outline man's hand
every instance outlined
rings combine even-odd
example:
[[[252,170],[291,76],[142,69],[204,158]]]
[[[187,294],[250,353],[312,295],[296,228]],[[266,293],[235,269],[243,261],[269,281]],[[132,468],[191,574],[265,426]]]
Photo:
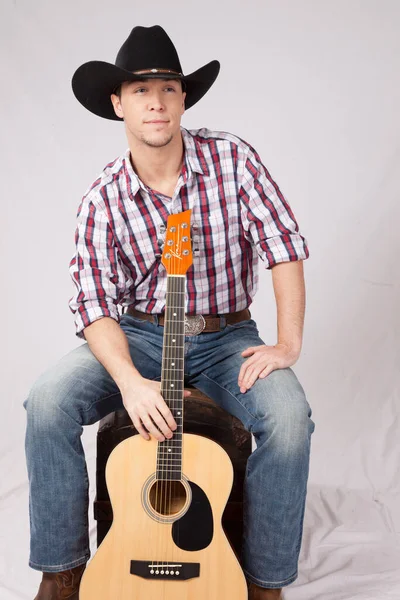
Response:
[[[254,384],[258,377],[264,378],[274,370],[281,369],[292,366],[297,360],[300,353],[295,351],[284,343],[279,343],[274,346],[261,345],[248,348],[242,352],[242,356],[249,356],[250,358],[243,363],[239,372],[238,383],[242,394]]]
[[[143,426],[159,441],[163,441],[172,437],[172,433],[177,427],[176,422],[160,391],[161,387],[161,383],[141,377],[134,379],[131,385],[127,386],[121,391],[124,405],[135,427],[139,433],[144,439],[149,440],[150,437]],[[185,390],[184,396],[190,395],[191,391]]]

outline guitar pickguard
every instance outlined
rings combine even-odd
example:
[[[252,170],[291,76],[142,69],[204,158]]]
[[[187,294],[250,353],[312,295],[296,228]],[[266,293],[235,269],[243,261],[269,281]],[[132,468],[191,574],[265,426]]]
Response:
[[[190,551],[197,551],[206,548],[211,542],[213,538],[214,528],[212,508],[209,499],[203,490],[195,483],[188,481],[192,491],[192,500],[189,508],[185,514],[178,520],[173,523],[172,532],[174,543],[183,550]]]

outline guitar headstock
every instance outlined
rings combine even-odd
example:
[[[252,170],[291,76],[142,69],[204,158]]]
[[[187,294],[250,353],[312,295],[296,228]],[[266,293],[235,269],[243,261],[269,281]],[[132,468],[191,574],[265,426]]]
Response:
[[[191,209],[177,214],[172,214],[168,216],[166,234],[163,252],[161,261],[167,271],[168,275],[184,275],[192,263],[192,252],[190,231]]]

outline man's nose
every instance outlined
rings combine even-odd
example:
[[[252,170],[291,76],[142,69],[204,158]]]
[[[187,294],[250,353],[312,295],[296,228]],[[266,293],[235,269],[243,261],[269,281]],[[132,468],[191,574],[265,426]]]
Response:
[[[149,100],[149,106],[153,108],[162,109],[164,108],[164,104],[163,104],[161,92],[154,91],[156,92],[153,92]]]

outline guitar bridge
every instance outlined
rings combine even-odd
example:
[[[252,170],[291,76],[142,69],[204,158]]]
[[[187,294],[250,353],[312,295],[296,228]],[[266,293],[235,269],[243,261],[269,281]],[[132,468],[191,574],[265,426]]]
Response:
[[[195,577],[199,577],[200,569],[200,563],[184,563],[152,561],[145,561],[131,560],[130,573],[146,579],[181,580],[187,580]]]

